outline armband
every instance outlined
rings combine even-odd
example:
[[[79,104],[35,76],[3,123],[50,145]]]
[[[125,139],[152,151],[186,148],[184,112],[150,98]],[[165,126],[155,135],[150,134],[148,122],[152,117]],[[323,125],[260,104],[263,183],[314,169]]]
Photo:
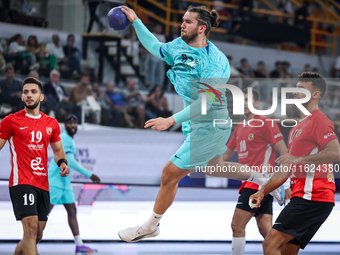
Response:
[[[67,159],[59,159],[57,163],[57,164],[59,168],[61,164],[64,163],[67,165],[68,165],[68,163]]]

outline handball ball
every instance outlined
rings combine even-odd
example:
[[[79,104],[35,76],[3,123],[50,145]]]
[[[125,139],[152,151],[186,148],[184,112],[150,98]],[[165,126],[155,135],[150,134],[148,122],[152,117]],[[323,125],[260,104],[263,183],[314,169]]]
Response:
[[[107,15],[107,22],[109,26],[110,27],[115,30],[117,31],[124,30],[129,26],[131,22],[128,20],[126,15],[120,10],[123,8],[119,7],[115,7],[110,10]]]

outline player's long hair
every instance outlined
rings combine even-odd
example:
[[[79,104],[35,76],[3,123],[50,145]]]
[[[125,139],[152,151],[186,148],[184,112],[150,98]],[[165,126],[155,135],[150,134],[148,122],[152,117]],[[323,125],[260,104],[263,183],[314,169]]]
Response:
[[[216,10],[212,10],[209,12],[205,6],[200,6],[194,7],[190,5],[187,9],[188,12],[194,12],[198,13],[197,19],[199,27],[200,25],[204,25],[206,26],[205,35],[207,35],[210,31],[212,26],[213,27],[217,27],[217,26],[219,23],[218,18],[218,14]]]
[[[326,83],[323,77],[319,74],[315,72],[304,72],[297,76],[298,80],[298,81],[307,82],[312,82],[312,87],[319,91],[320,91],[320,101],[326,91]]]

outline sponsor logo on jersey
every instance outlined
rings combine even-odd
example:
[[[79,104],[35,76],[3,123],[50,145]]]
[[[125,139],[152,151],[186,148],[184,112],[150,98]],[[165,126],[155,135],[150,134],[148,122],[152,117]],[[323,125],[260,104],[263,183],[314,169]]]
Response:
[[[275,135],[274,136],[275,139],[280,137],[283,136],[282,133],[279,133]]]
[[[37,170],[42,171],[40,170],[44,170],[46,169],[42,166],[41,168],[42,163],[42,159],[40,157],[36,157],[38,158],[32,160],[31,163],[31,168],[36,171]]]
[[[196,65],[195,61],[193,61],[186,64],[190,66],[192,67]]]
[[[299,130],[298,130],[295,137],[297,138],[301,135],[302,131],[302,129],[301,129]]]
[[[247,158],[248,156],[248,150],[247,152],[241,153],[238,154],[238,157],[241,158]]]
[[[43,144],[36,144],[38,145],[34,144],[29,144],[28,147],[30,150],[43,150],[44,146]]]
[[[329,182],[334,182],[332,183],[336,182],[334,180],[334,174],[331,172],[330,171],[327,175],[327,178]]]
[[[326,139],[331,136],[335,135],[335,132],[331,133],[329,133],[323,137],[325,138],[323,139]]]
[[[255,134],[252,133],[248,134],[248,139],[249,141],[253,141],[254,139],[254,135]]]
[[[50,127],[46,127],[47,134],[51,135],[52,131],[52,128]]]

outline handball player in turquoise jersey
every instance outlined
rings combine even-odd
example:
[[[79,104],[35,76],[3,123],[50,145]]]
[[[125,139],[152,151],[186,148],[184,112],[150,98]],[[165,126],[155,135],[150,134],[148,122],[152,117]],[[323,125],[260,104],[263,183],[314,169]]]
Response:
[[[71,183],[71,173],[66,178],[61,178],[59,174],[59,169],[56,163],[52,160],[48,168],[48,174],[50,189],[50,212],[54,206],[58,204],[63,204],[68,214],[68,222],[72,232],[76,246],[75,254],[88,254],[96,252],[98,251],[96,250],[84,245],[82,239],[80,238],[78,224],[76,214],[76,209],[74,193]],[[90,178],[95,183],[99,183],[100,181],[99,177],[88,170],[78,163],[75,158],[76,152],[76,146],[73,138],[77,131],[78,120],[76,116],[70,113],[65,119],[65,131],[60,135],[63,148],[65,152],[70,169],[70,173],[73,169]]]
[[[179,181],[198,167],[204,167],[208,165],[218,165],[223,166],[223,154],[226,150],[226,146],[231,130],[230,125],[213,125],[213,119],[229,119],[225,89],[216,89],[213,84],[226,84],[230,76],[230,67],[226,57],[212,42],[208,41],[206,37],[211,28],[218,26],[218,16],[216,10],[208,11],[205,6],[193,7],[189,6],[182,19],[181,32],[181,37],[165,44],[159,42],[155,36],[144,26],[133,10],[125,6],[121,6],[123,11],[136,30],[136,34],[143,45],[152,55],[167,62],[171,67],[167,74],[176,91],[184,101],[184,109],[168,118],[151,119],[145,123],[145,128],[150,127],[154,130],[162,131],[177,123],[182,123],[182,130],[186,138],[185,142],[166,164],[162,173],[160,189],[150,218],[143,225],[119,231],[119,237],[123,240],[129,242],[135,242],[145,238],[157,236],[159,232],[159,222],[162,216],[174,201]],[[253,172],[239,172],[235,173],[223,173],[223,177],[252,181],[259,180],[261,186],[265,181],[262,175],[255,176]],[[202,101],[204,93],[206,97],[206,115],[201,115]]]

